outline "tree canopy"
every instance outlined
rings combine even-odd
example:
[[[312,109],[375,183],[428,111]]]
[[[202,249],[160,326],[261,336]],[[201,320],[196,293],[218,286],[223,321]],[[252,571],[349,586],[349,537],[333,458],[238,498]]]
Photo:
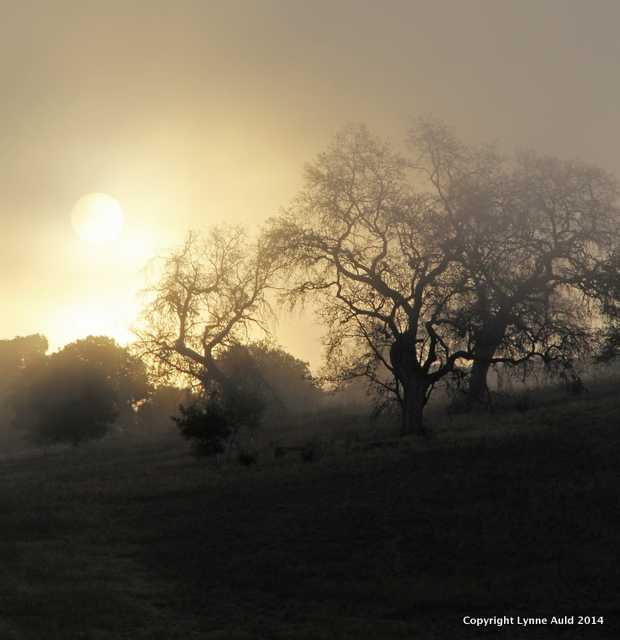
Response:
[[[2,378],[0,385],[0,390],[9,388],[15,378],[25,368],[44,357],[48,349],[48,342],[44,335],[37,334],[22,337],[18,336],[10,340],[0,340],[0,370]]]
[[[422,429],[422,410],[435,383],[452,370],[458,359],[469,356],[454,335],[450,321],[456,296],[465,286],[466,274],[459,263],[457,238],[446,221],[446,211],[437,208],[427,194],[414,192],[408,178],[409,166],[406,160],[369,133],[365,127],[353,127],[341,133],[327,151],[306,168],[304,188],[287,213],[273,222],[271,232],[273,240],[294,266],[288,293],[293,302],[309,294],[318,295],[321,316],[328,328],[326,342],[328,363],[333,378],[342,380],[360,376],[367,376],[378,388],[393,394],[402,406],[403,433]]]
[[[485,395],[487,372],[492,362],[518,364],[536,356],[546,363],[561,361],[564,366],[591,348],[596,335],[591,322],[593,314],[609,291],[612,279],[606,280],[607,288],[591,286],[596,274],[605,269],[618,246],[620,218],[618,206],[620,191],[617,180],[609,173],[586,162],[561,160],[524,151],[508,159],[489,147],[478,148],[465,146],[442,123],[420,122],[409,134],[409,145],[414,156],[413,167],[429,181],[436,206],[441,208],[460,245],[459,261],[468,276],[467,290],[454,326],[466,338],[473,364],[470,386],[470,400],[478,401]]]
[[[268,333],[267,321],[270,310],[267,295],[273,277],[278,268],[278,258],[261,238],[252,242],[240,227],[218,227],[211,229],[204,237],[191,232],[182,247],[166,256],[160,265],[161,273],[158,278],[145,292],[146,300],[140,324],[136,331],[137,339],[136,348],[149,364],[153,375],[160,380],[182,379],[207,387],[214,384],[227,386],[228,378],[217,363],[218,356],[234,345],[248,341],[257,333]]]
[[[312,409],[320,402],[322,393],[317,381],[312,375],[307,362],[302,361],[267,339],[245,345],[235,345],[220,354],[217,363],[225,374],[250,390],[264,402],[269,418],[273,421],[292,413],[298,413]]]
[[[144,367],[141,362],[132,356],[109,337],[90,337],[73,342],[54,354],[34,361],[24,367],[15,383],[10,399],[16,426],[23,430],[29,439],[38,444],[68,443],[77,445],[85,441],[103,437],[122,412],[131,410],[133,405],[146,397],[148,390]]]
[[[287,297],[293,304],[311,294],[319,299],[320,314],[327,327],[326,348],[328,371],[337,382],[364,375],[382,392],[393,395],[402,406],[403,434],[423,430],[422,411],[435,384],[445,376],[472,363],[470,394],[477,399],[485,392],[488,368],[492,362],[522,363],[533,357],[566,363],[589,348],[593,339],[592,314],[602,301],[605,279],[595,291],[589,284],[618,248],[618,184],[611,174],[585,163],[562,161],[528,152],[507,159],[491,147],[466,147],[443,124],[421,120],[408,135],[409,157],[397,153],[362,127],[350,127],[338,135],[332,145],[306,168],[304,186],[290,208],[272,222],[270,236],[291,266]]]

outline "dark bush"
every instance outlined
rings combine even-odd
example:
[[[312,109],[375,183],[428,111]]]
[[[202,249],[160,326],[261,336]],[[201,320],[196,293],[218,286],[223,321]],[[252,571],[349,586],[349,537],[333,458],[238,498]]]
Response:
[[[172,418],[179,428],[183,437],[193,442],[194,452],[197,456],[212,456],[224,452],[228,441],[233,433],[233,429],[230,418],[225,409],[215,402],[202,403],[198,402],[186,407],[182,405],[178,408],[182,416]]]
[[[223,453],[231,443],[237,441],[237,436],[242,429],[252,431],[260,426],[261,420],[264,410],[264,404],[260,398],[250,390],[232,386],[224,390],[217,390],[206,399],[197,401],[187,407],[180,406],[181,416],[172,418],[179,428],[182,435],[193,443],[195,454],[199,456],[209,456]]]

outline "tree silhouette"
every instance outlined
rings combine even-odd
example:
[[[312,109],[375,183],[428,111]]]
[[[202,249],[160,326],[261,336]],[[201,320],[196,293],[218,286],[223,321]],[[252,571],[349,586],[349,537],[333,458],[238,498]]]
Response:
[[[206,388],[212,383],[227,384],[227,377],[217,364],[218,354],[235,344],[246,341],[253,331],[268,333],[265,320],[270,310],[266,295],[273,277],[278,268],[277,258],[261,240],[250,242],[241,228],[231,227],[219,227],[211,230],[205,238],[193,233],[189,234],[182,248],[169,254],[163,261],[159,280],[145,291],[146,300],[141,317],[141,321],[135,332],[137,337],[136,348],[150,365],[154,376],[161,379],[172,379],[182,376]]]
[[[306,169],[304,188],[287,213],[272,222],[271,238],[292,264],[288,297],[294,303],[308,294],[318,295],[320,314],[328,329],[326,340],[328,372],[332,379],[340,381],[362,376],[368,377],[378,389],[394,395],[402,407],[402,433],[423,431],[423,411],[434,385],[452,370],[459,359],[468,357],[453,329],[454,299],[466,284],[465,274],[458,261],[459,251],[458,239],[445,219],[447,212],[437,209],[427,195],[414,193],[408,181],[408,164],[404,159],[374,137],[363,127],[352,127],[339,134],[334,143]]]
[[[402,408],[402,433],[422,431],[422,411],[436,382],[471,361],[469,400],[477,403],[487,395],[487,375],[491,363],[522,364],[533,358],[559,363],[565,372],[574,359],[590,349],[595,336],[591,323],[617,273],[610,261],[619,245],[618,184],[605,170],[580,162],[567,162],[526,152],[507,160],[491,147],[467,147],[442,124],[428,120],[418,122],[408,137],[412,158],[401,157],[360,127],[347,128],[306,170],[304,188],[287,212],[272,222],[271,237],[291,263],[288,297],[293,305],[310,293],[319,299],[320,314],[327,327],[327,372],[337,382],[365,376],[384,394],[395,396]],[[606,268],[614,277],[599,277]]]
[[[14,413],[14,423],[24,431],[30,440],[38,444],[70,443],[76,446],[85,441],[103,437],[123,410],[129,410],[132,404],[144,398],[147,392],[145,373],[139,361],[108,337],[89,337],[68,345],[58,352],[30,363],[22,371],[15,384],[10,400]]]
[[[473,359],[469,390],[470,402],[480,402],[487,394],[487,375],[490,365],[495,362],[518,364],[537,356],[545,361],[562,360],[565,365],[589,347],[593,337],[591,329],[592,309],[588,307],[606,294],[592,287],[592,279],[610,260],[619,238],[618,184],[614,177],[601,169],[582,162],[568,162],[524,151],[509,161],[492,148],[468,147],[457,140],[448,128],[438,122],[422,121],[410,132],[409,143],[415,155],[414,166],[428,180],[435,207],[440,210],[461,244],[460,261],[469,278],[467,296],[455,326],[467,340]]]
[[[226,408],[227,414],[235,425],[241,424],[244,415],[249,426],[255,423],[254,408],[260,413],[263,404],[244,382],[244,378],[231,375],[220,366],[219,359],[224,352],[248,341],[257,333],[268,334],[267,320],[270,310],[267,295],[273,278],[282,262],[263,237],[251,242],[239,227],[218,227],[211,230],[204,238],[194,233],[189,234],[182,248],[168,255],[163,261],[159,280],[144,293],[147,297],[137,335],[136,349],[149,364],[153,376],[161,381],[171,382],[183,380],[199,386],[204,396]]]
[[[322,395],[318,383],[311,374],[308,363],[304,362],[267,340],[263,340],[245,345],[235,345],[220,354],[218,358],[218,365],[227,375],[250,389],[263,400],[272,418],[281,417],[285,414],[299,412],[315,407]]]
[[[74,358],[100,371],[113,390],[120,415],[124,417],[133,415],[136,405],[147,397],[151,393],[145,365],[140,358],[131,354],[128,349],[118,345],[114,339],[106,336],[88,336],[87,338],[78,340],[65,346],[62,352],[67,358]]]

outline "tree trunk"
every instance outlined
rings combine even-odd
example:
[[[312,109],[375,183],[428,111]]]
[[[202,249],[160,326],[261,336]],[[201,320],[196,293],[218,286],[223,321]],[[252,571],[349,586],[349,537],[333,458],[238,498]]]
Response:
[[[390,348],[390,359],[394,369],[394,373],[401,387],[402,393],[401,436],[415,434],[420,435],[424,434],[423,412],[426,401],[426,393],[430,384],[427,375],[421,371],[417,360],[415,335],[411,333],[406,333],[396,339]]]
[[[482,359],[478,360],[474,360],[469,386],[467,392],[467,399],[469,407],[478,404],[483,404],[488,401],[489,396],[488,381],[487,381],[490,364],[489,359]]]
[[[487,378],[491,363],[504,337],[507,325],[503,315],[487,323],[483,330],[478,334],[473,353],[474,359],[467,396],[467,402],[470,407],[475,405],[488,403],[490,397]]]
[[[425,433],[423,418],[423,413],[426,402],[426,392],[428,388],[428,384],[420,380],[414,378],[402,384],[403,392],[403,398],[401,420],[401,435],[424,435]]]

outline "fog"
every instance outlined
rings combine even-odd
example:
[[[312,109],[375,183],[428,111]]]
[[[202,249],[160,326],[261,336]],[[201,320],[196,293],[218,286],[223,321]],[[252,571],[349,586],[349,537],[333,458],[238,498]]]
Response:
[[[613,132],[617,124],[620,88],[615,80],[620,49],[615,31],[620,12],[617,2],[597,2],[593,7],[581,2],[226,2],[89,2],[27,2],[6,6],[0,32],[0,67],[4,93],[0,113],[3,165],[0,177],[2,234],[0,294],[5,302],[0,331],[4,337],[43,331],[54,347],[101,329],[101,315],[120,309],[102,324],[119,339],[127,340],[135,309],[135,292],[144,285],[140,269],[151,254],[179,243],[187,230],[225,221],[257,224],[286,205],[299,187],[303,168],[347,122],[366,122],[374,131],[400,144],[412,117],[429,112],[449,123],[468,141],[497,141],[506,148],[533,147],[565,157],[584,157],[613,171],[620,169]],[[93,191],[110,193],[122,203],[127,217],[122,250],[96,256],[79,245],[69,223],[70,210],[80,196]],[[277,336],[286,347],[318,366],[318,332],[308,314],[281,322]],[[301,323],[306,339],[295,337]]]
[[[620,3],[612,0],[147,0],[0,0],[0,301],[0,601],[0,638],[96,639],[145,638],[461,638],[468,627],[535,627],[532,637],[586,637],[586,626],[608,631],[620,607],[617,564],[620,436],[620,156],[617,142],[620,114]]]

